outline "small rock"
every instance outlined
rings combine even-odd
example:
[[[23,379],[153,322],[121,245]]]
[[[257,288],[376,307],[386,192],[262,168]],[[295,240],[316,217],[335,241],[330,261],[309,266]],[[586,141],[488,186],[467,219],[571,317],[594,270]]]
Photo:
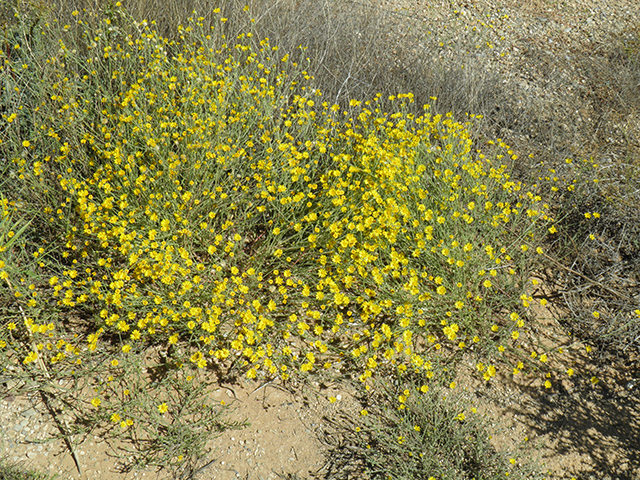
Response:
[[[22,412],[21,413],[22,416],[28,418],[33,416],[37,414],[37,412],[34,408],[30,408]]]

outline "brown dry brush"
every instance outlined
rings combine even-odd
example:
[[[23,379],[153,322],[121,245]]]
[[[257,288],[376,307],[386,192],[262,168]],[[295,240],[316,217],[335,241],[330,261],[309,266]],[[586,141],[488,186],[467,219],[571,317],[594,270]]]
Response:
[[[573,334],[597,347],[599,358],[603,360],[613,357],[629,359],[640,352],[640,266],[640,213],[636,210],[640,202],[640,183],[638,179],[624,178],[624,189],[629,191],[621,198],[614,200],[598,187],[594,187],[593,200],[598,200],[591,205],[586,202],[575,207],[573,212],[564,219],[561,231],[567,232],[564,238],[557,239],[556,254],[561,261],[553,279],[560,302],[562,322]],[[584,215],[597,210],[601,215],[599,219],[586,219]],[[633,203],[624,203],[628,199],[632,199]]]

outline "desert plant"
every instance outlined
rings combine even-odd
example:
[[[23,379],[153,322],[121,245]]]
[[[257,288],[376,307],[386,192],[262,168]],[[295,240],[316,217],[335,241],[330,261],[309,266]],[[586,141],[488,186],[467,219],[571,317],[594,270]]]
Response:
[[[354,477],[377,479],[408,479],[424,478],[462,479],[535,478],[542,478],[525,458],[529,454],[516,445],[510,452],[499,452],[491,445],[489,432],[496,429],[458,394],[454,394],[448,389],[433,388],[427,392],[421,391],[420,384],[406,378],[398,382],[379,381],[364,395],[366,406],[355,420],[352,413],[343,413],[326,419],[328,426],[323,437],[329,446],[329,463],[325,468],[326,478],[333,478],[334,471],[338,478],[347,478],[343,473],[348,472]]]
[[[0,479],[5,480],[54,480],[59,477],[56,475],[50,475],[31,469],[26,468],[21,465],[9,462],[5,459],[0,459]]]

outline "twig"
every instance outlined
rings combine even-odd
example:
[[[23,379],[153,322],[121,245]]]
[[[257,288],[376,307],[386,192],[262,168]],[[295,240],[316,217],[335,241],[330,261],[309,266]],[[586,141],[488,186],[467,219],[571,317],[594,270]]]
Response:
[[[225,389],[229,391],[233,394],[234,398],[234,399],[238,400],[238,398],[234,389],[230,387],[225,386],[221,384],[220,383],[220,387]]]
[[[630,297],[607,286],[577,271],[563,265],[559,262],[546,254],[543,253],[543,256],[552,262],[557,266],[573,274],[578,276],[587,281],[602,288],[610,293],[623,298],[630,301],[636,301]]]
[[[69,438],[70,435],[66,433],[68,430],[68,426],[64,420],[61,421],[57,416],[54,409],[49,402],[48,393],[43,390],[39,390],[39,393],[47,409],[53,418],[56,425],[63,437],[63,440],[70,452],[79,473],[82,477],[82,471],[80,462],[78,457]]]
[[[207,468],[218,460],[223,457],[219,457],[212,460],[211,460],[202,466],[197,468],[198,469],[191,469],[190,471],[183,473],[180,477],[181,480],[190,480],[194,478],[198,474]]]
[[[262,389],[272,384],[276,379],[275,376],[274,378],[264,383],[258,387],[253,390],[250,395],[252,395]]]

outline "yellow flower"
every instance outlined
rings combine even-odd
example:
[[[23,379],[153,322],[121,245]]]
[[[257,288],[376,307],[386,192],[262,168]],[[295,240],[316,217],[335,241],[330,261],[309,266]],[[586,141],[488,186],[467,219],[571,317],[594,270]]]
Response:
[[[23,362],[24,364],[28,364],[32,362],[35,362],[38,358],[38,354],[39,353],[31,351],[24,359]]]
[[[496,374],[496,370],[495,366],[491,365],[487,368],[487,371],[483,374],[483,378],[487,381],[491,380]]]
[[[446,293],[446,288],[442,285],[438,287],[437,290],[436,290],[439,295],[445,295]]]
[[[98,408],[101,404],[101,400],[99,398],[95,397],[91,400],[91,404],[96,408]]]
[[[166,413],[168,411],[168,407],[167,404],[163,402],[162,404],[161,404],[157,407],[159,412],[162,414]]]

